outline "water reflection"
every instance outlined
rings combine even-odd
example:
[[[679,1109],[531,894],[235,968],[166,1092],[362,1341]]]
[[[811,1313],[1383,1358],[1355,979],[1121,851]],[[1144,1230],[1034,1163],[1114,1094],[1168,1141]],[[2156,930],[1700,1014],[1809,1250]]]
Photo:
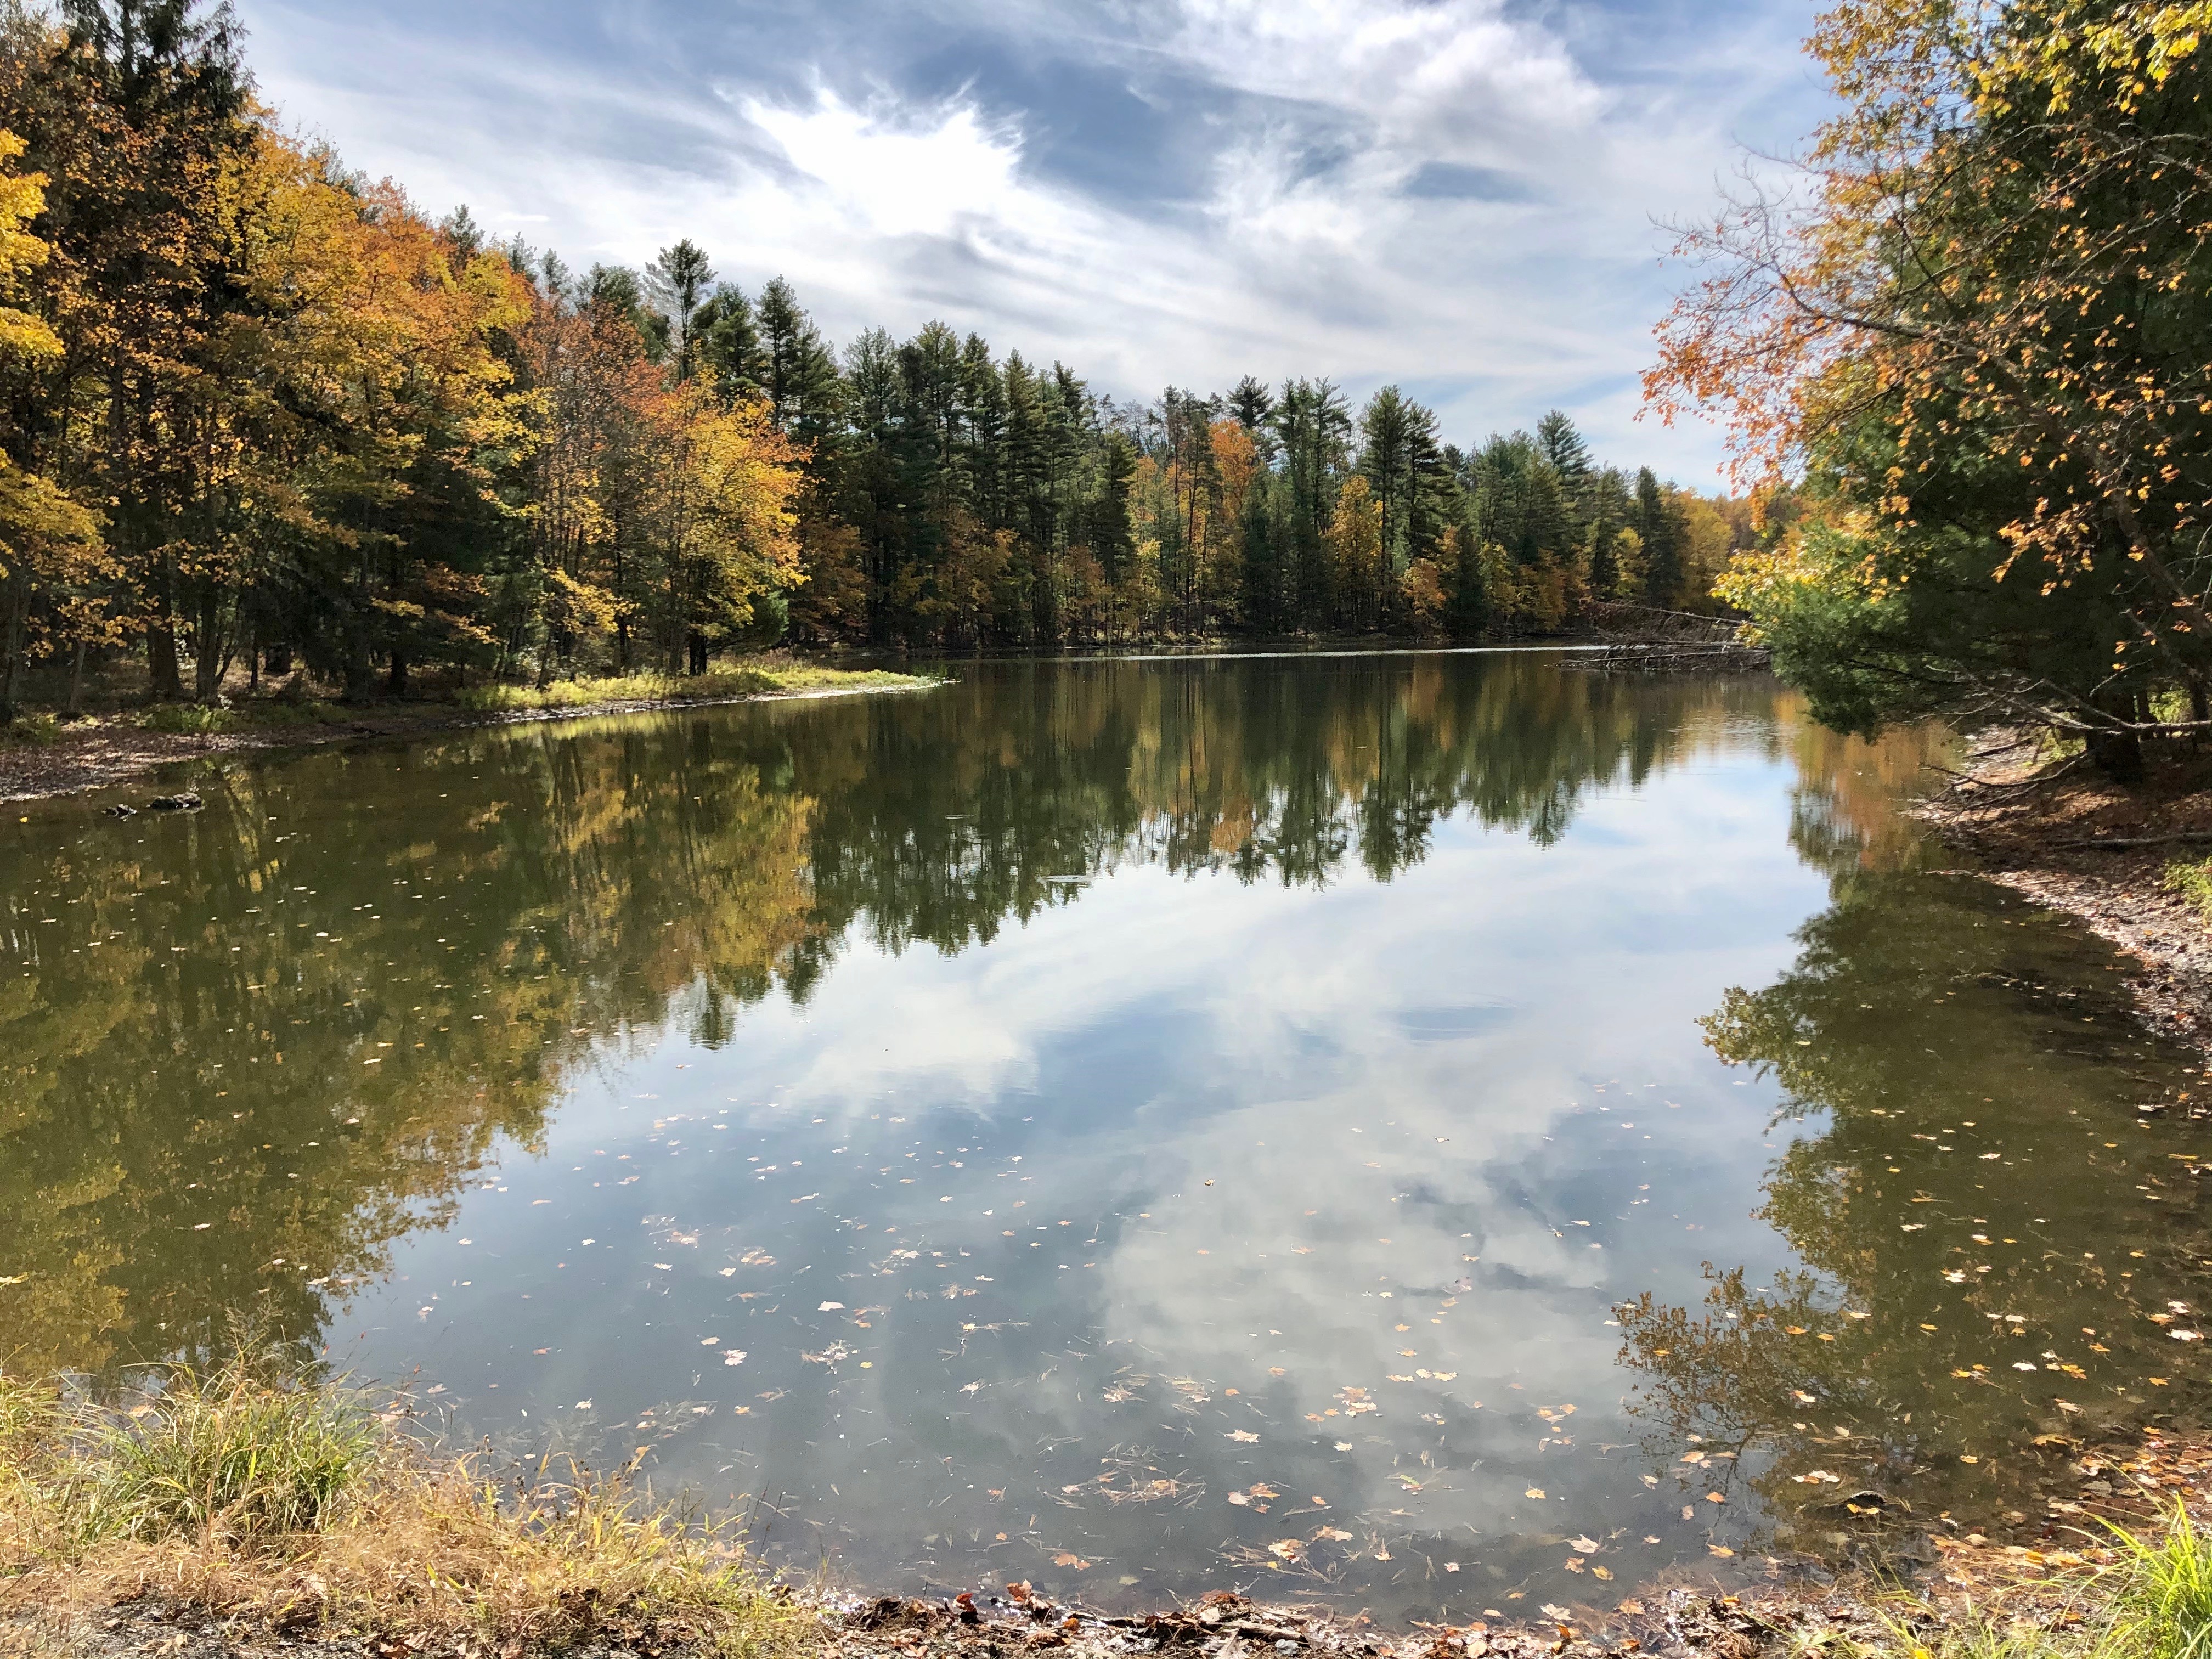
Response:
[[[1765,697],[1735,686],[1682,688],[1658,699],[1519,659],[1473,674],[1435,659],[1383,675],[1334,664],[1203,665],[1167,675],[1133,664],[1017,665],[926,696],[808,704],[745,718],[676,716],[533,727],[228,772],[206,787],[208,811],[190,819],[88,824],[84,803],[45,804],[14,827],[1,866],[7,975],[0,983],[0,1213],[17,1224],[0,1313],[0,1360],[20,1369],[85,1369],[216,1343],[242,1307],[282,1336],[313,1337],[347,1285],[385,1273],[395,1237],[450,1219],[453,1198],[501,1138],[532,1146],[576,1066],[595,1069],[673,1016],[708,1048],[730,1040],[740,1010],[781,986],[799,1000],[853,942],[893,953],[921,942],[955,952],[1081,894],[1080,879],[1135,864],[1312,885],[1355,866],[1382,878],[1419,860],[1438,818],[1468,806],[1484,822],[1555,839],[1587,789],[1649,769],[1735,718],[1764,716]]]
[[[1401,1617],[1606,1596],[1669,1562],[1859,1523],[1798,1508],[1865,1488],[1917,1505],[2006,1502],[2016,1442],[2051,1423],[2186,1405],[2183,1361],[2138,1379],[2158,1304],[2182,1300],[2190,1220],[2134,1207],[2179,1127],[2126,1121],[2190,1079],[2114,1018],[2100,947],[1928,862],[1892,803],[1932,750],[1827,738],[1763,682],[1612,681],[1532,656],[992,665],[935,693],[501,730],[231,772],[191,820],[101,821],[81,801],[34,808],[1,840],[0,1361],[89,1370],[220,1342],[240,1310],[334,1363],[421,1381],[457,1433],[599,1454],[649,1444],[661,1479],[758,1508],[771,1547],[881,1583],[1029,1577],[1102,1600],[1277,1572]],[[2127,1274],[2137,1322],[2088,1313],[2097,1273]]]
[[[2112,954],[2069,926],[1960,872],[1917,872],[1930,858],[1893,809],[1877,757],[1808,728],[1798,745],[1859,763],[1804,768],[1792,836],[1808,858],[1834,872],[1831,906],[1800,929],[1796,962],[1763,990],[1732,989],[1704,1025],[1714,1054],[1779,1086],[1778,1117],[1806,1126],[1765,1174],[1762,1215],[1787,1240],[1800,1267],[1764,1277],[1708,1263],[1709,1291],[1697,1312],[1648,1292],[1625,1315],[1625,1361],[1648,1379],[1632,1408],[1650,1425],[1647,1449],[1746,1484],[1766,1507],[1776,1542],[1815,1551],[1868,1542],[1947,1516],[1959,1530],[2049,1515],[2066,1527],[2083,1480],[2071,1456],[2146,1422],[2200,1417],[2205,1399],[2202,1368],[2190,1362],[2206,1278],[2193,1066],[2144,1038],[2130,1021]]]

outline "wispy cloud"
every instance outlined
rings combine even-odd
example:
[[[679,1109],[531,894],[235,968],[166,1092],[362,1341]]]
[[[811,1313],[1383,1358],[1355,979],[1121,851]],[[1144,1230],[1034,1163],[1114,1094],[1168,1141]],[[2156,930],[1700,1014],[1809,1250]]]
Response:
[[[1635,381],[1668,288],[1656,220],[1701,206],[1739,137],[1784,143],[1810,118],[1814,94],[1771,13],[1672,12],[1651,0],[1589,0],[1537,14],[1499,0],[1076,0],[1017,7],[995,0],[684,8],[672,0],[441,7],[413,0],[337,19],[295,0],[245,0],[264,84],[291,116],[335,139],[355,165],[398,177],[434,208],[467,199],[489,224],[520,228],[575,260],[642,261],[681,234],[698,239],[738,282],[787,273],[836,335],[879,323],[902,332],[936,315],[1037,358],[1061,358],[1117,394],[1318,372],[1359,391],[1396,379],[1440,406],[1451,434],[1467,441],[1565,405],[1610,453],[1656,458],[1688,478],[1709,477],[1713,434],[1631,430]]]

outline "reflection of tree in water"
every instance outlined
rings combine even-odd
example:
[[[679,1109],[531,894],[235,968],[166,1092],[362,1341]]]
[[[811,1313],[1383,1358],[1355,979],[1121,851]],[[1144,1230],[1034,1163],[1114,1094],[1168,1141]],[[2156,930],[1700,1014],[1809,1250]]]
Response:
[[[1354,865],[1382,879],[1422,859],[1447,814],[1554,840],[1592,789],[1628,782],[1748,721],[1772,726],[1771,691],[1748,683],[1621,684],[1524,659],[1422,658],[1001,665],[930,695],[522,728],[237,772],[202,787],[210,805],[192,819],[48,827],[5,856],[0,1040],[0,1362],[85,1368],[219,1342],[235,1309],[302,1341],[321,1329],[350,1281],[382,1273],[395,1239],[442,1218],[502,1138],[528,1144],[577,1071],[674,1021],[703,1043],[732,1041],[742,1009],[781,986],[802,998],[854,931],[879,947],[959,950],[1080,893],[1080,879],[1135,863],[1290,884],[1326,883]]]
[[[1653,1424],[1652,1449],[1733,1450],[1788,1540],[1815,1549],[1867,1523],[1845,1501],[1870,1491],[1860,1510],[1951,1516],[1966,1526],[2039,1510],[2041,1491],[2080,1486],[2063,1468],[2069,1447],[2160,1413],[2192,1413],[2204,1399],[2201,1365],[2159,1323],[2204,1294],[2204,1234],[2195,1216],[2182,1124],[2136,1121],[2136,1104],[2186,1086],[2179,1054],[2164,1052],[2126,1025],[2109,951],[2067,925],[1967,878],[1887,871],[1908,849],[1874,848],[1852,826],[1887,822],[1853,801],[1866,771],[1850,765],[1850,785],[1808,768],[1798,819],[1808,858],[1835,872],[1832,907],[1802,929],[1796,966],[1763,992],[1733,991],[1705,1024],[1715,1052],[1777,1079],[1790,1117],[1817,1121],[1771,1169],[1763,1212],[1808,1270],[1749,1284],[1743,1270],[1714,1271],[1702,1313],[1645,1298],[1623,1310],[1624,1360],[1644,1376],[1636,1408]],[[1838,744],[1828,761],[1864,759]]]

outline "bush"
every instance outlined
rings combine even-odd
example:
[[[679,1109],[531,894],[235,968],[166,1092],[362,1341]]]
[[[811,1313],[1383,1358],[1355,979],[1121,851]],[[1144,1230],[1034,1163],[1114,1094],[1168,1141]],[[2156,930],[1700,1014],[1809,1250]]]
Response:
[[[16,718],[0,728],[0,739],[9,743],[41,747],[49,746],[58,739],[60,725],[54,715],[48,714]]]

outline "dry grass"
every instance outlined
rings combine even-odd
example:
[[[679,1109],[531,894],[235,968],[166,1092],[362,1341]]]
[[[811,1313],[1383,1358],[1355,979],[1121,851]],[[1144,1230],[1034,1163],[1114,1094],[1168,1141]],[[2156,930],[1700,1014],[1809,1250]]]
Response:
[[[818,1618],[758,1573],[728,1534],[631,1492],[627,1468],[605,1478],[543,1468],[495,1482],[476,1461],[438,1458],[403,1432],[404,1414],[343,1386],[313,1384],[270,1366],[235,1361],[206,1373],[163,1367],[133,1400],[95,1403],[0,1377],[0,1617],[52,1626],[150,1595],[294,1636],[316,1632],[370,1635],[416,1651],[550,1652],[610,1638],[748,1659],[780,1659],[818,1650],[824,1632]]]

